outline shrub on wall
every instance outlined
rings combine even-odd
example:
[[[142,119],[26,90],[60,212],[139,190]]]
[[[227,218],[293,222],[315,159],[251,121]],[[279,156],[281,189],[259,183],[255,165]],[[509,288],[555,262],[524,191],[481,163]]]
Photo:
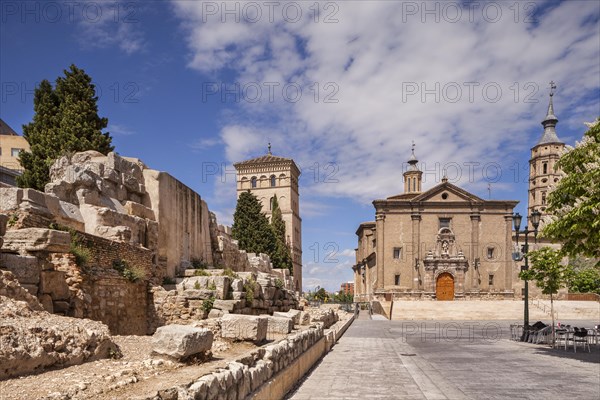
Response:
[[[119,259],[113,261],[113,268],[119,272],[120,274],[131,282],[136,282],[140,280],[144,280],[147,278],[147,274],[144,268],[136,266],[131,266],[124,260]]]

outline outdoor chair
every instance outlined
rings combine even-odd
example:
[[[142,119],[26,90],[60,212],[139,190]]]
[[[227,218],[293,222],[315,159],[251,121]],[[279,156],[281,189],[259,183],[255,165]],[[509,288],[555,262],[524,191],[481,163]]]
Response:
[[[598,326],[594,327],[596,328],[592,328],[587,330],[588,334],[588,343],[592,343],[596,345],[600,344],[599,343],[599,340],[600,332],[598,328]]]
[[[565,351],[566,350],[568,345],[569,337],[569,331],[563,328],[559,328],[555,330],[555,347],[564,346]]]
[[[586,328],[579,328],[575,327],[574,329],[575,331],[573,335],[573,343],[574,351],[575,353],[578,345],[578,344],[582,344],[584,351],[585,349],[586,344],[588,348],[588,352],[590,352],[590,348],[588,338],[588,332]]]
[[[546,327],[539,330],[535,333],[535,335],[533,343],[537,344],[542,343],[546,343],[547,345],[550,341],[551,336],[552,332],[552,327],[550,326],[546,326]]]

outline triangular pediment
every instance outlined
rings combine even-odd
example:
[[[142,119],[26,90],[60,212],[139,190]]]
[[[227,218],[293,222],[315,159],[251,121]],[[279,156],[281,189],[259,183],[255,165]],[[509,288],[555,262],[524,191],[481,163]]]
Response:
[[[448,182],[443,182],[420,194],[412,199],[413,202],[451,202],[462,201],[471,203],[474,202],[484,202],[484,200],[475,195]]]

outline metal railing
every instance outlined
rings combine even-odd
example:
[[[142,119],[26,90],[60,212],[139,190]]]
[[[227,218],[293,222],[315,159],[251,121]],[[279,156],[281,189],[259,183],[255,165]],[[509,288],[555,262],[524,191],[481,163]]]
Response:
[[[531,304],[549,316],[552,317],[552,310],[551,306],[543,303],[538,299],[530,299],[530,304]],[[554,318],[558,320],[558,313],[556,310],[554,313]]]

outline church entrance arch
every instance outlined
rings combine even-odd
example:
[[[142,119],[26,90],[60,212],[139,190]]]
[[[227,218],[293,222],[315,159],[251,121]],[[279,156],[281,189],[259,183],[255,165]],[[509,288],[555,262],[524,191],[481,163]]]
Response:
[[[436,296],[437,300],[442,301],[450,301],[454,300],[454,277],[449,273],[442,273],[437,277],[436,286]]]

